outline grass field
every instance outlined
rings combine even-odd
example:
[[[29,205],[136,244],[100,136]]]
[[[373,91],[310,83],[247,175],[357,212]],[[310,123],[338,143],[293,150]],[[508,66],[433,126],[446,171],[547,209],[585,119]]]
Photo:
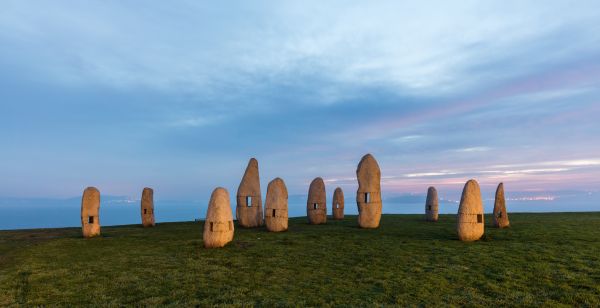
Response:
[[[192,222],[158,224],[155,228],[145,229],[136,225],[103,228],[101,238],[81,239],[79,228],[9,231],[0,231],[0,305],[206,305],[210,304],[291,305],[328,305],[407,304],[430,305],[450,304],[463,305],[600,305],[600,213],[559,213],[555,214],[511,214],[512,228],[503,230],[491,228],[491,217],[486,216],[486,234],[480,242],[464,243],[457,241],[454,233],[455,216],[441,214],[439,223],[425,223],[422,215],[384,215],[379,230],[357,229],[355,216],[317,226],[307,225],[304,217],[291,219],[289,232],[269,233],[264,229],[236,229],[234,241],[225,248],[208,250],[202,247],[201,224]]]

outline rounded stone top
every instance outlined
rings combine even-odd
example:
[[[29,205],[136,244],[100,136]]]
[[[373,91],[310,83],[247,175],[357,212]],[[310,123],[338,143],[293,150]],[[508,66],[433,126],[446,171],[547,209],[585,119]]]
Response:
[[[269,206],[271,208],[277,208],[288,209],[287,201],[288,197],[288,192],[284,181],[280,178],[275,178],[268,184],[267,191],[267,195],[266,206]]]
[[[153,189],[148,187],[144,187],[143,190],[144,191],[149,191],[153,192]]]
[[[380,168],[375,158],[371,154],[367,154],[362,157],[359,163],[356,171],[358,183],[359,183],[359,191],[380,191],[380,185],[381,175]]]
[[[316,177],[311,183],[309,189],[308,203],[319,202],[325,202],[326,197],[325,194],[325,185],[323,179],[320,177]]]
[[[465,185],[462,194],[458,212],[466,214],[483,214],[483,204],[479,185],[477,181],[471,178]]]
[[[427,197],[426,203],[430,205],[437,205],[438,203],[438,197],[437,190],[435,189],[436,188],[432,186],[428,188]]]
[[[343,198],[343,191],[341,187],[336,187],[336,189],[334,191],[334,198],[337,197],[341,198],[342,200]]]
[[[248,163],[247,167],[238,188],[237,195],[240,196],[251,196],[260,195],[260,183],[258,162],[255,158],[251,158]]]
[[[97,188],[93,187],[87,187],[83,193],[81,207],[82,211],[82,215],[97,215],[99,210],[100,204],[100,192]]]
[[[221,187],[218,187],[213,190],[208,207],[206,218],[206,220],[215,220],[226,221],[233,220],[232,213],[230,206],[230,199],[228,191],[226,189]]]
[[[99,190],[95,187],[90,186],[90,187],[85,188],[84,193],[99,193]]]

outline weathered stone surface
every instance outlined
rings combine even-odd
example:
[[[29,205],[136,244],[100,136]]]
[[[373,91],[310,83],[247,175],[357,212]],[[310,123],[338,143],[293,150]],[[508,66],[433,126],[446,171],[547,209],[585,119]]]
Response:
[[[155,226],[154,206],[153,199],[153,190],[147,187],[143,189],[141,201],[141,213],[142,225],[145,227],[151,227]]]
[[[376,160],[371,154],[363,156],[357,167],[356,173],[359,187],[358,187],[356,199],[359,213],[358,218],[358,223],[361,228],[378,228],[380,221],[382,211],[381,188],[380,189],[381,174],[380,169]]]
[[[334,192],[333,196],[332,205],[333,219],[336,220],[342,220],[344,217],[344,195],[342,189],[339,187],[337,187]]]
[[[208,207],[203,232],[203,237],[204,247],[209,248],[213,248],[222,247],[233,240],[234,232],[234,228],[233,217],[230,205],[230,199],[228,191],[224,188],[218,187],[212,193]]]
[[[439,203],[437,191],[434,187],[429,187],[428,189],[426,203],[425,207],[426,215],[426,220],[432,222],[437,222],[438,220]]]
[[[263,226],[263,212],[261,195],[259,173],[258,162],[255,158],[251,158],[249,162],[239,186],[237,193],[236,219],[237,219],[240,226],[248,228]]]
[[[94,187],[89,187],[84,190],[82,198],[81,209],[81,213],[82,231],[83,237],[89,238],[100,235],[99,209],[100,207],[100,193],[98,189]]]
[[[307,203],[307,212],[308,222],[311,224],[322,224],[326,223],[327,216],[325,184],[322,178],[318,177],[311,182],[309,189]]]
[[[265,223],[268,230],[272,232],[277,232],[286,231],[288,228],[288,194],[286,186],[284,182],[281,178],[276,178],[268,184],[265,205]]]
[[[471,179],[466,183],[462,193],[462,195],[458,211],[457,220],[457,232],[459,240],[464,241],[475,241],[480,239],[484,233],[484,219],[483,204],[479,185],[475,180]]]
[[[500,183],[497,188],[495,196],[495,200],[493,212],[494,222],[494,226],[500,228],[505,228],[510,226],[508,215],[506,208],[505,200],[503,183]]]

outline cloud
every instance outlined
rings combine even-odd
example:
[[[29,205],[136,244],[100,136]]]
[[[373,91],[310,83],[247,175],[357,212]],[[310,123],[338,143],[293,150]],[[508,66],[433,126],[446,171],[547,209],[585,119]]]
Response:
[[[64,191],[78,185],[61,185],[96,180],[107,187],[132,187],[158,177],[164,191],[194,195],[197,183],[207,189],[216,185],[237,185],[240,170],[249,156],[259,157],[266,176],[283,176],[291,192],[305,192],[305,184],[317,175],[340,185],[354,185],[355,165],[363,154],[371,151],[379,160],[386,190],[420,189],[434,182],[453,187],[471,177],[480,177],[486,186],[505,178],[526,189],[564,185],[598,185],[599,143],[590,141],[599,136],[600,53],[600,11],[596,2],[549,1],[542,6],[521,1],[405,2],[385,1],[367,5],[361,2],[211,2],[139,3],[111,1],[95,2],[43,2],[5,1],[0,4],[0,80],[3,95],[0,133],[0,170],[18,177],[0,182],[0,194],[19,190],[17,183],[32,183],[32,187]],[[131,182],[110,182],[111,177],[127,169]],[[95,179],[89,180],[78,172],[90,167]],[[92,142],[82,148],[81,141],[92,137]]]

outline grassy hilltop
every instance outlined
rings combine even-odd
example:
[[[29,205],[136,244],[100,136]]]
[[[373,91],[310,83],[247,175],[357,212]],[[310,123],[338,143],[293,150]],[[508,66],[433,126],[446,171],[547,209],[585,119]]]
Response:
[[[208,250],[202,247],[202,222],[164,223],[148,229],[135,225],[102,228],[102,237],[82,239],[78,228],[0,231],[0,305],[195,305],[220,304],[305,305],[426,304],[488,305],[503,304],[536,305],[600,305],[600,213],[559,213],[555,214],[511,214],[511,229],[499,230],[491,227],[491,217],[486,215],[486,235],[480,242],[464,243],[455,240],[455,215],[441,215],[438,223],[424,223],[422,215],[384,215],[379,230],[357,229],[356,216],[318,226],[307,225],[305,218],[290,218],[290,230],[283,233],[270,233],[263,229],[236,229],[234,241],[224,248]]]

